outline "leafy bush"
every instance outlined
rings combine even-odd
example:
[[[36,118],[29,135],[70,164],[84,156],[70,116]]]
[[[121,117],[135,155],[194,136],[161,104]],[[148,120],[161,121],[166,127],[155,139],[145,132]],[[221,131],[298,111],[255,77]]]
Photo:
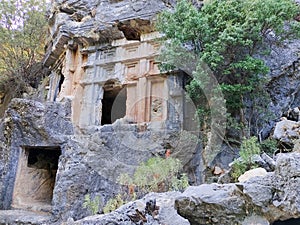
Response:
[[[125,204],[125,200],[124,202],[123,197],[121,194],[116,195],[114,198],[109,199],[109,200],[105,206],[104,205],[103,211],[104,213],[108,213],[113,211],[115,210],[124,204]]]
[[[118,179],[118,182],[125,187],[124,191],[113,198],[109,200],[104,208],[105,213],[113,211],[125,203],[136,199],[137,195],[140,197],[142,195],[151,192],[162,192],[176,190],[182,191],[189,186],[188,182],[188,178],[186,174],[181,173],[182,169],[182,165],[180,161],[171,157],[165,159],[160,157],[154,157],[140,164],[137,168],[132,178],[127,174],[121,174]]]
[[[268,154],[268,155],[273,156],[273,155],[277,149],[277,141],[274,139],[269,138],[269,139],[264,140],[261,144],[261,147],[262,151],[263,151]]]
[[[157,192],[161,192],[173,190],[182,190],[188,186],[187,176],[183,174],[179,175],[180,171],[182,170],[182,166],[180,160],[169,157],[166,159],[159,157],[155,157],[150,159],[146,162],[142,163],[136,170],[134,174],[133,184],[141,190],[145,192],[151,192],[149,191]]]
[[[257,167],[257,165],[252,161],[252,157],[256,154],[260,154],[261,150],[260,151],[260,146],[256,137],[251,137],[248,139],[244,139],[242,142],[239,154],[240,158],[234,160],[232,167],[232,171],[231,176],[236,180],[237,180],[239,176],[246,172],[247,170],[252,169]]]
[[[84,202],[83,204],[83,208],[85,208],[89,210],[92,215],[94,215],[98,213],[99,212],[100,204],[101,206],[101,201],[99,196],[94,197],[94,199],[91,199],[90,195],[88,194],[86,195],[85,196]]]

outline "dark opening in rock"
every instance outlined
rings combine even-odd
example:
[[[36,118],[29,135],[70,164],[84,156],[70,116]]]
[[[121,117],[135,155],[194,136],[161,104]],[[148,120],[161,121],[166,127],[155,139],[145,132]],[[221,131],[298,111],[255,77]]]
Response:
[[[117,27],[119,28],[118,29],[123,32],[124,35],[127,40],[139,40],[140,42],[140,38],[141,34],[139,30],[125,25],[121,25]]]
[[[65,77],[61,74],[60,81],[59,79],[59,84],[58,87],[60,93],[62,86],[62,85],[65,79]]]
[[[152,26],[149,20],[137,19],[131,19],[126,21],[118,22],[117,25],[118,29],[123,32],[124,35],[127,40],[141,40],[141,34],[145,33],[149,33],[154,31],[155,30],[153,24]]]
[[[297,219],[290,219],[283,221],[276,221],[272,224],[275,225],[299,225],[300,223],[300,218],[295,218]]]
[[[123,118],[126,114],[126,88],[122,88],[122,86],[118,85],[115,82],[111,81],[105,84],[104,89],[104,93],[102,101],[102,114],[101,125],[110,124],[114,122],[118,119]]]
[[[55,82],[58,82],[56,86],[53,98],[53,101],[56,101],[57,96],[58,98],[60,91],[61,93],[62,86],[64,82],[65,78],[61,72],[60,73],[60,74],[57,81]]]
[[[59,147],[51,147],[53,148],[45,147],[30,147],[25,149],[28,153],[28,162],[27,166],[33,168],[40,169],[53,170],[57,170],[59,157],[61,155],[61,151]]]
[[[53,195],[53,191],[55,184],[56,174],[58,167],[59,156],[61,155],[61,150],[59,146],[45,147],[41,146],[35,147],[27,146],[22,148],[19,158],[16,178],[14,187],[12,208],[36,210],[34,211],[51,211],[51,203]]]

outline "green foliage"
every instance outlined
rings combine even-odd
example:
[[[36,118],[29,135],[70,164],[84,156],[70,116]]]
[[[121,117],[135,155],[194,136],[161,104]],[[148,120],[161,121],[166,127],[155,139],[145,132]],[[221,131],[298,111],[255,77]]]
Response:
[[[39,76],[39,73],[32,68],[42,59],[44,52],[45,40],[47,33],[47,21],[45,16],[46,8],[46,0],[0,0],[0,71],[1,75],[0,80],[1,92],[6,92],[9,86],[13,86],[15,91],[14,95],[18,96],[25,90],[27,86],[32,85]]]
[[[166,159],[159,157],[154,157],[143,163],[137,168],[134,174],[133,184],[143,191],[148,192],[154,191],[155,192],[161,192],[173,190],[183,190],[188,186],[187,177],[183,175],[178,179],[179,173],[182,169],[181,162],[177,159],[169,157]]]
[[[240,152],[239,153],[242,160],[249,165],[251,165],[252,161],[251,156],[255,155],[256,154],[260,154],[260,146],[258,142],[257,137],[250,137],[249,139],[245,139],[243,140],[240,148]]]
[[[274,139],[270,138],[265,140],[260,144],[261,146],[262,151],[263,151],[268,154],[268,155],[273,156],[273,155],[277,149],[277,141]]]
[[[258,166],[253,163],[252,158],[255,154],[260,154],[261,150],[260,151],[260,146],[258,142],[256,137],[251,137],[248,139],[244,139],[242,142],[239,154],[241,158],[234,160],[233,164],[232,169],[233,170],[231,174],[234,179],[237,180],[237,178],[245,172],[250,169],[256,168]]]
[[[101,201],[99,196],[94,197],[94,199],[91,199],[90,195],[88,194],[86,194],[84,199],[83,208],[85,208],[89,210],[92,215],[94,215],[98,213],[99,212],[99,208],[101,204]]]
[[[235,181],[238,181],[238,178],[247,171],[247,165],[243,162],[239,160],[236,160],[233,162],[231,176],[233,177]]]
[[[160,157],[154,157],[140,164],[137,168],[132,178],[127,174],[121,174],[118,179],[118,182],[126,188],[128,192],[124,191],[120,193],[113,198],[109,200],[104,208],[104,212],[107,213],[113,211],[118,208],[125,203],[136,199],[137,194],[142,195],[151,192],[156,192],[177,191],[181,191],[189,186],[188,179],[187,175],[182,173],[182,166],[180,161],[171,157],[165,159]]]
[[[113,211],[120,207],[121,206],[127,202],[124,202],[123,198],[121,194],[119,194],[117,195],[113,198],[109,199],[109,200],[103,209],[104,214],[105,213],[108,213]]]
[[[248,126],[260,126],[254,120],[262,115],[258,108],[264,110],[266,106],[264,86],[266,81],[265,77],[269,69],[262,60],[256,57],[258,52],[268,52],[269,45],[263,44],[273,31],[275,35],[274,44],[283,40],[287,34],[284,29],[285,21],[291,21],[299,11],[299,6],[292,0],[212,0],[205,2],[201,9],[197,9],[188,0],[179,0],[173,12],[165,11],[160,14],[157,24],[157,29],[165,35],[164,49],[160,58],[162,68],[169,69],[174,65],[178,66],[179,61],[189,62],[192,57],[177,50],[187,45],[189,50],[195,55],[199,62],[193,74],[193,79],[188,86],[187,90],[193,100],[199,107],[198,113],[204,121],[209,121],[211,109],[206,91],[210,81],[207,69],[204,69],[201,63],[207,64],[219,83],[222,91],[225,96],[228,115],[240,124],[241,136],[248,137],[252,134],[260,129],[253,129]],[[299,33],[299,25],[292,23],[291,30],[288,35]],[[260,104],[248,104],[252,101],[260,101]],[[251,111],[250,116],[246,119],[246,111]]]

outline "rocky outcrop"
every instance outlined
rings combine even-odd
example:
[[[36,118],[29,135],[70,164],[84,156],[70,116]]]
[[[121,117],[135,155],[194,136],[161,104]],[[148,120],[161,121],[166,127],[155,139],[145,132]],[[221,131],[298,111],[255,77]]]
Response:
[[[1,209],[17,208],[52,212],[55,217],[66,221],[70,216],[76,220],[89,215],[88,210],[83,208],[84,196],[88,194],[93,197],[98,196],[103,204],[98,208],[101,212],[104,203],[119,191],[120,186],[117,181],[120,174],[125,173],[132,174],[137,165],[153,156],[164,156],[166,149],[170,151],[172,156],[181,160],[192,181],[200,182],[192,179],[199,176],[199,161],[195,159],[198,141],[193,135],[187,132],[169,131],[158,131],[144,125],[134,124],[125,124],[120,120],[113,124],[95,128],[84,133],[75,133],[70,119],[70,105],[68,101],[63,103],[51,102],[44,104],[30,100],[14,99],[0,125],[1,130],[0,137],[1,145],[0,154],[1,188],[0,192],[1,200]]]
[[[166,193],[152,193],[148,194],[143,198],[139,200],[126,204],[115,211],[111,213],[107,214],[91,216],[75,222],[73,222],[71,218],[65,225],[84,225],[95,224],[102,225],[111,224],[134,225],[140,224],[157,225],[161,224],[168,225],[189,225],[189,222],[185,219],[178,215],[174,207],[175,198],[182,194],[179,192],[168,192]],[[148,211],[144,209],[149,201],[156,201],[156,210],[152,213],[146,212]]]
[[[278,140],[281,146],[282,150],[289,151],[291,151],[292,150],[295,143],[299,138],[300,134],[300,122],[284,119],[276,124],[273,136],[276,140]]]
[[[65,220],[70,216],[76,220],[89,214],[88,210],[83,208],[84,196],[89,193],[92,197],[99,196],[102,203],[99,209],[100,212],[104,204],[118,192],[120,187],[116,179],[123,173],[133,174],[137,165],[151,157],[157,155],[165,155],[166,148],[171,149],[173,157],[180,158],[186,167],[195,169],[189,172],[191,178],[196,172],[199,167],[198,162],[193,162],[193,157],[195,153],[195,144],[193,140],[181,135],[177,132],[156,132],[139,130],[138,126],[133,124],[132,125],[116,123],[112,125],[105,126],[94,132],[94,134],[77,136],[70,141],[68,149],[65,153],[58,171],[58,177],[54,191],[53,201],[54,205],[53,208],[55,213]]]
[[[250,221],[254,217],[264,222],[261,224],[268,224],[278,220],[286,220],[292,218],[300,218],[300,194],[299,190],[300,180],[300,153],[287,153],[285,154],[279,154],[276,163],[275,172],[270,172],[263,176],[254,177],[243,183],[219,184],[205,184],[198,186],[190,187],[179,197],[175,200],[175,206],[179,214],[188,220],[192,225],[203,224],[250,224],[246,221]]]
[[[0,151],[0,201],[0,209],[7,209],[11,207],[13,191],[21,152],[24,152],[27,146],[63,146],[67,141],[66,137],[73,134],[73,127],[70,121],[70,106],[68,106],[68,102],[62,103],[48,103],[45,105],[39,102],[22,99],[15,99],[11,102],[10,106],[0,124],[0,144],[1,142]]]
[[[300,61],[298,52],[300,48],[300,39],[295,39],[293,40],[286,40],[283,44],[279,46],[275,44],[271,45],[271,49],[270,54],[264,55],[262,54],[258,57],[262,58],[270,69],[269,75],[270,79],[267,85],[267,89],[270,96],[271,100],[268,107],[269,116],[265,115],[269,118],[266,123],[262,124],[260,134],[262,137],[266,137],[270,135],[271,131],[275,126],[277,118],[279,118],[284,115],[291,110],[300,105],[299,99],[300,93],[300,84],[299,80],[300,72]]]
[[[167,8],[174,3],[173,1],[153,0],[128,0],[116,1],[112,0],[106,1],[78,1],[74,0],[68,1],[56,0],[53,4],[50,14],[49,22],[50,26],[51,37],[44,63],[47,66],[51,66],[57,60],[64,50],[64,45],[68,43],[69,40],[74,39],[86,45],[93,45],[96,43],[106,43],[113,40],[120,39],[125,37],[129,40],[139,40],[142,33],[148,33],[154,30],[151,21],[157,13]]]

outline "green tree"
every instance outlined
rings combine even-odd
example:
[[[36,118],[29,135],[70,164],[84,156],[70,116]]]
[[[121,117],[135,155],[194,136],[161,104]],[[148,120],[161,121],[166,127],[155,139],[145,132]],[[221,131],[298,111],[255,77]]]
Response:
[[[43,56],[44,52],[45,40],[47,32],[46,7],[46,0],[0,0],[0,83],[0,92],[4,93],[9,91],[12,93],[12,97],[18,97],[31,86],[35,87],[41,76],[41,63],[39,63]]]
[[[287,35],[299,33],[299,24],[292,22],[300,7],[292,0],[214,0],[206,1],[200,9],[196,8],[188,0],[179,0],[173,12],[167,11],[162,12],[158,18],[157,27],[159,31],[165,34],[165,40],[161,60],[165,69],[169,69],[171,64],[178,61],[178,57],[184,59],[177,50],[187,45],[189,50],[198,58],[200,63],[204,63],[209,66],[219,83],[226,100],[226,106],[230,120],[240,131],[240,136],[248,137],[251,135],[250,128],[254,124],[251,120],[256,118],[261,112],[257,108],[264,109],[267,101],[262,98],[268,96],[263,87],[266,82],[266,75],[269,69],[262,60],[257,57],[258,53],[270,46],[265,44],[267,39],[279,44]],[[206,70],[199,64],[190,83],[187,87],[187,90],[199,108],[198,112],[205,128],[205,121],[209,121],[211,110],[210,105],[204,92],[210,81]],[[285,28],[286,21],[291,21],[292,26]],[[246,110],[251,113],[246,115]]]

